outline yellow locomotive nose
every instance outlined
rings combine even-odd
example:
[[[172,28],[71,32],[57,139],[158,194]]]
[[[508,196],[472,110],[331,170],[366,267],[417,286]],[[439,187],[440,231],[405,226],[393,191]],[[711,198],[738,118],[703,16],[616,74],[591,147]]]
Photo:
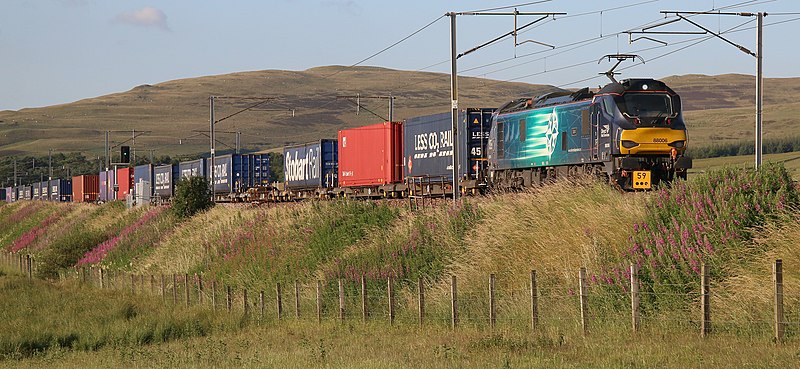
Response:
[[[668,128],[658,127],[642,127],[637,129],[623,130],[620,137],[620,152],[627,155],[646,154],[670,154],[673,149],[675,149],[682,153],[686,148],[686,143],[687,139],[685,130],[676,130]]]

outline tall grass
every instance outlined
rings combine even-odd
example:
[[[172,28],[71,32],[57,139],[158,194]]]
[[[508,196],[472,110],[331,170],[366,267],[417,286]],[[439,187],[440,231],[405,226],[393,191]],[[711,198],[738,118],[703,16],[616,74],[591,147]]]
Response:
[[[240,327],[239,319],[215,315],[204,309],[165,306],[160,300],[86,288],[75,283],[64,283],[56,285],[20,277],[5,276],[0,278],[0,309],[3,315],[3,328],[0,332],[0,360],[18,360],[52,350],[94,351],[106,346],[120,347],[153,344],[194,336],[204,336],[220,330],[226,330]]]

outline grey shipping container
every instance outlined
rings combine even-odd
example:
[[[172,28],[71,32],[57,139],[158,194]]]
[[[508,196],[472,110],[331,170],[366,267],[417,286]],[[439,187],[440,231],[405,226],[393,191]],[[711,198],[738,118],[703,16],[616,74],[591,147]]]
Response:
[[[206,176],[206,158],[202,158],[196,160],[180,162],[179,167],[180,178],[188,178],[194,176],[202,177]]]
[[[171,198],[174,194],[174,186],[179,178],[179,165],[168,165],[156,166],[153,170],[154,185],[153,185],[154,195],[163,198]]]
[[[404,177],[418,177],[422,176],[443,177],[452,181],[452,163],[453,145],[451,112],[432,115],[410,118],[404,124]],[[459,112],[458,118],[459,162],[459,177],[463,179],[475,179],[485,167],[485,150],[489,135],[494,108],[470,108]]]
[[[111,169],[107,171],[101,171],[99,174],[100,185],[99,198],[100,201],[113,201],[115,198],[115,191],[114,187],[115,175],[115,171]]]
[[[338,143],[336,139],[322,139],[322,140],[301,145],[292,146],[284,148],[284,181],[288,189],[302,189],[331,188],[337,186],[338,166]]]
[[[55,179],[50,181],[49,182],[49,198],[51,201],[68,202],[72,201],[72,179]]]
[[[135,188],[137,193],[135,194],[137,198],[145,197],[149,199],[153,193],[153,164],[146,164],[134,167],[134,182]],[[143,191],[143,193],[139,193],[139,191]]]
[[[22,194],[21,198],[24,200],[32,200],[32,198],[33,186],[29,185],[24,185],[20,187],[20,190]]]

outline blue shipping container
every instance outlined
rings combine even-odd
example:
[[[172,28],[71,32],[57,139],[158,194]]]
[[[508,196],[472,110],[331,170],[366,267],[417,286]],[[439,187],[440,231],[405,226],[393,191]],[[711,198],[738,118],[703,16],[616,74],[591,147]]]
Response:
[[[214,175],[213,184],[214,192],[219,194],[238,193],[243,193],[249,188],[262,184],[261,181],[269,181],[271,177],[269,166],[269,157],[265,154],[230,154],[219,156],[214,158],[214,164],[213,171]],[[257,157],[259,165],[255,166]],[[212,173],[209,168],[207,173]],[[209,159],[209,166],[211,162]]]
[[[180,178],[188,178],[194,176],[202,177],[206,176],[206,158],[202,158],[196,160],[180,162],[179,167]]]
[[[168,165],[170,164],[158,166],[153,169],[154,174],[153,175],[154,181],[153,187],[154,195],[163,198],[171,198],[174,194],[174,185],[180,179],[179,165]]]
[[[51,201],[68,202],[72,201],[72,179],[55,179],[50,181],[49,182],[49,198]]]
[[[323,139],[318,141],[301,145],[292,146],[284,148],[284,181],[288,189],[301,189],[330,188],[338,186],[338,141],[334,139]]]
[[[410,118],[404,122],[404,160],[405,166],[404,177],[415,177],[424,176],[443,177],[452,181],[453,140],[452,135],[452,120],[451,113],[439,114]],[[485,168],[486,158],[485,148],[488,141],[492,115],[494,108],[470,108],[459,112],[458,120],[459,124],[459,178],[475,179],[480,172]]]
[[[137,196],[142,197],[150,198],[153,194],[153,189],[154,185],[153,178],[153,164],[147,164],[134,167],[134,190],[137,184],[146,182],[146,185],[142,187],[148,192],[144,194],[136,194]]]

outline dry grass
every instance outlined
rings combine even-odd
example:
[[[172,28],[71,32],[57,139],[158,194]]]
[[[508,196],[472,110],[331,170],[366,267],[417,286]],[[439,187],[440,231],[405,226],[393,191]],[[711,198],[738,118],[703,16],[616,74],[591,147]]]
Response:
[[[589,269],[600,269],[607,256],[618,256],[627,244],[631,225],[644,214],[644,200],[647,195],[617,193],[603,184],[593,183],[574,184],[563,182],[530,192],[495,196],[477,200],[477,204],[483,213],[483,221],[475,226],[465,242],[466,249],[452,264],[448,271],[463,280],[463,285],[473,288],[484,288],[487,273],[497,273],[498,283],[507,283],[526,281],[531,269],[535,269],[552,284],[565,285],[576,278],[578,269],[583,266]],[[442,292],[448,288],[441,286]]]
[[[218,252],[219,241],[225,233],[235,232],[245,222],[254,216],[255,212],[251,210],[225,206],[216,206],[210,210],[196,215],[175,228],[170,234],[166,235],[161,243],[153,246],[154,250],[142,259],[134,264],[133,271],[141,273],[161,273],[170,274],[174,273],[183,274],[201,267],[210,256]]]

